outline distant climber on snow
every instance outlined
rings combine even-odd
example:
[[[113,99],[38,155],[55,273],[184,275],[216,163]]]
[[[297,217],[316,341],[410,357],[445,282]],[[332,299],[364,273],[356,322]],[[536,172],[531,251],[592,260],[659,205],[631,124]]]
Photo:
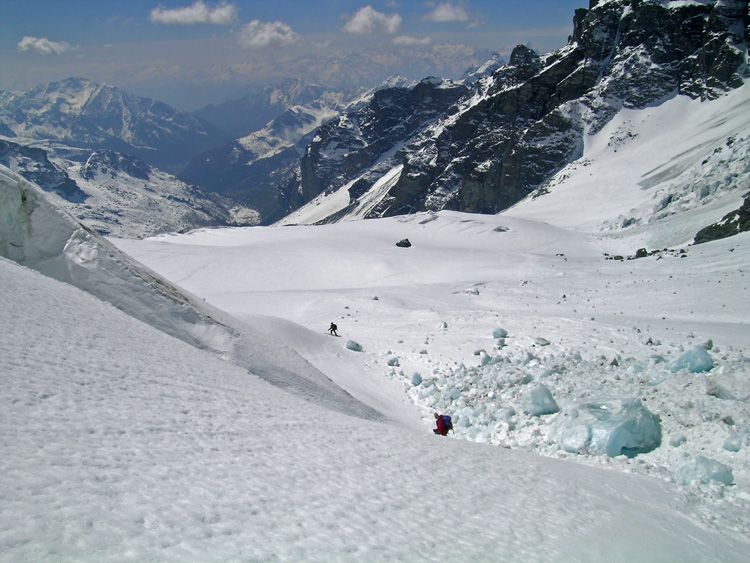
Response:
[[[331,335],[338,336],[337,331],[337,326],[336,324],[332,322],[329,327],[328,331]]]
[[[433,413],[436,420],[436,427],[433,431],[434,433],[446,436],[449,431],[453,429],[451,418],[449,415],[440,415],[437,413]]]

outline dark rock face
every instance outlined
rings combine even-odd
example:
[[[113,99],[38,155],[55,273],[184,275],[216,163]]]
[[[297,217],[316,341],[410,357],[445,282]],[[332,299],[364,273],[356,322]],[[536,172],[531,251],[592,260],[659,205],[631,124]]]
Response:
[[[324,191],[335,191],[374,165],[388,153],[398,151],[398,144],[437,119],[451,105],[469,91],[463,84],[435,79],[426,79],[412,88],[391,88],[377,91],[368,105],[360,110],[342,115],[319,128],[300,161],[300,189],[301,203],[308,201]]]
[[[67,200],[74,203],[82,203],[88,197],[66,173],[53,165],[49,160],[47,153],[43,149],[29,147],[6,141],[0,140],[0,164],[16,171],[24,178],[38,185],[46,191],[55,193]]]
[[[135,158],[108,150],[100,150],[92,153],[82,168],[80,173],[82,177],[89,180],[93,180],[96,176],[97,172],[108,174],[114,178],[119,172],[123,172],[131,177],[149,181],[150,177],[150,167],[142,161]]]
[[[298,207],[324,192],[330,193],[348,184],[352,206],[388,171],[403,165],[397,181],[367,215],[371,217],[444,209],[491,214],[509,207],[536,189],[560,169],[582,154],[584,131],[597,132],[622,108],[640,108],[660,103],[678,94],[707,100],[742,84],[748,76],[746,34],[750,21],[747,1],[735,0],[669,5],[645,0],[591,1],[589,8],[575,11],[573,34],[567,46],[542,58],[523,45],[514,49],[508,64],[473,84],[447,83],[426,80],[412,89],[397,89],[380,92],[365,109],[346,114],[318,129],[300,161],[298,176],[278,188],[291,210]]]
[[[750,231],[750,193],[745,198],[742,206],[737,210],[728,214],[720,221],[703,229],[696,234],[694,241],[695,245],[732,236],[741,232]]]

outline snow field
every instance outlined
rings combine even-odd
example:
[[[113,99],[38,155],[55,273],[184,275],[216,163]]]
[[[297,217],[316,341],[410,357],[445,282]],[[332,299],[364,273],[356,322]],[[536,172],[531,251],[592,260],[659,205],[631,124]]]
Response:
[[[232,364],[161,333],[81,291],[0,259],[0,302],[7,314],[0,316],[0,368],[6,384],[2,387],[0,540],[2,560],[228,560],[427,561],[445,559],[542,561],[552,559],[662,560],[677,553],[689,560],[737,559],[747,546],[727,538],[716,552],[717,538],[677,514],[671,493],[657,482],[563,463],[526,454],[422,434],[329,411],[277,389]]]
[[[548,184],[549,193],[491,218],[445,212],[327,226],[206,230],[139,241],[112,241],[154,271],[149,271],[77,224],[37,189],[0,168],[0,249],[3,255],[87,291],[89,295],[0,258],[0,476],[0,560],[128,560],[433,561],[437,560],[744,561],[750,551],[750,384],[748,289],[750,234],[689,247],[694,232],[737,207],[747,185],[747,86],[705,106],[680,98],[641,113],[623,111],[599,135],[587,139],[584,156]],[[435,409],[454,416],[456,434],[447,439],[431,434]],[[339,324],[340,339],[324,334],[331,320]],[[642,248],[661,251],[636,260],[626,259]],[[310,208],[294,216],[302,222],[320,212]],[[623,412],[645,421],[645,426],[619,419]],[[701,363],[680,369],[686,353]],[[414,244],[408,249],[394,247],[404,237]]]
[[[716,103],[705,103],[682,96],[677,96],[659,106],[642,110],[621,110],[597,135],[585,136],[584,157],[567,166],[548,182],[546,196],[525,200],[503,213],[508,216],[531,218],[563,228],[607,235],[613,243],[618,239],[652,249],[687,244],[700,228],[740,206],[743,195],[750,189],[748,156],[750,139],[750,84],[722,96]],[[634,252],[629,248],[619,248],[615,252]]]
[[[454,416],[457,437],[672,481],[685,464],[701,455],[731,467],[736,485],[728,488],[713,482],[675,491],[691,499],[690,512],[706,524],[742,536],[748,528],[750,479],[748,438],[750,364],[745,354],[748,344],[747,313],[740,303],[748,288],[747,270],[736,265],[750,262],[744,235],[688,249],[686,254],[668,253],[624,261],[606,259],[610,240],[561,231],[550,226],[503,216],[475,217],[445,212],[343,225],[201,231],[140,241],[116,241],[119,246],[159,272],[239,319],[255,325],[254,314],[284,318],[321,334],[308,335],[281,327],[269,328],[318,368],[360,399],[363,384],[382,388],[390,381],[387,397],[397,397],[399,389],[420,407],[425,431],[433,424],[432,411],[445,411]],[[635,457],[573,454],[563,450],[553,435],[554,422],[581,401],[637,400],[661,421],[661,446]],[[712,338],[714,368],[706,373],[670,372],[668,363]],[[530,389],[540,383],[548,387],[564,413],[538,417],[524,413],[522,404]],[[724,400],[706,393],[716,381],[733,391],[736,400]],[[338,324],[341,340],[322,335],[331,320]],[[742,443],[738,452],[725,450],[724,441],[733,436]],[[408,249],[395,248],[395,242],[407,236],[415,245]],[[349,339],[363,346],[360,353],[344,348]],[[499,327],[509,332],[502,340],[492,334]],[[345,358],[348,368],[335,367]]]

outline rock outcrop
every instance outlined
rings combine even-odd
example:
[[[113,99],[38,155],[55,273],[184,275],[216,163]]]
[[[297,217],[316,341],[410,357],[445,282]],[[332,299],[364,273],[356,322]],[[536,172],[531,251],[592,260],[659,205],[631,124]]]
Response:
[[[697,2],[672,2],[665,0],[591,0],[589,9],[576,10],[568,45],[543,57],[524,46],[517,46],[507,64],[472,82],[447,82],[428,79],[409,89],[382,90],[365,108],[344,114],[318,129],[302,156],[296,176],[279,183],[278,190],[291,211],[321,194],[348,188],[351,209],[363,198],[374,199],[373,188],[382,177],[402,166],[398,179],[377,195],[376,205],[368,205],[368,217],[388,216],[420,211],[445,209],[492,214],[511,206],[538,188],[555,173],[582,154],[584,134],[599,131],[621,108],[642,108],[660,103],[678,94],[708,100],[741,85],[750,74],[747,63],[748,1],[732,0]]]

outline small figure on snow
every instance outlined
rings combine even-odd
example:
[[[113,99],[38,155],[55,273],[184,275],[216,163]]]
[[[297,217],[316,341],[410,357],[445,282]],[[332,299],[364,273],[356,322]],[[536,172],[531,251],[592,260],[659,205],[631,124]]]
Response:
[[[338,336],[337,331],[337,326],[336,324],[332,322],[329,327],[328,331],[331,335]]]
[[[437,413],[433,413],[436,420],[436,428],[432,430],[434,433],[446,436],[449,431],[453,429],[451,418],[449,415],[440,415]]]

